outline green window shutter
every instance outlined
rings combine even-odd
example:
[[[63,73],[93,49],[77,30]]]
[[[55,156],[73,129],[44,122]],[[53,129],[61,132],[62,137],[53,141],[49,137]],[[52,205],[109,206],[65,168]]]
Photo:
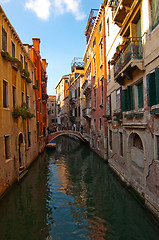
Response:
[[[128,106],[128,110],[133,110],[134,109],[133,98],[133,91],[132,86],[128,86],[127,90],[128,90],[127,96]]]
[[[138,106],[139,108],[143,108],[144,105],[143,100],[143,82],[141,82],[138,86]]]
[[[151,106],[156,104],[156,94],[155,79],[155,72],[152,73],[147,75],[147,94],[148,102],[148,106]]]
[[[127,89],[123,90],[122,91],[122,112],[124,112],[128,110],[127,105]]]
[[[99,34],[100,30],[100,25],[98,25],[97,28],[97,34]]]
[[[159,104],[159,68],[156,68],[155,71],[155,78],[156,92],[156,104]]]

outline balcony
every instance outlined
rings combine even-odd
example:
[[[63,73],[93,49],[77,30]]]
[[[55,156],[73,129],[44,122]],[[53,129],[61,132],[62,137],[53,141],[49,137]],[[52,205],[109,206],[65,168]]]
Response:
[[[75,97],[71,97],[70,102],[70,104],[75,104],[76,101]]]
[[[84,108],[83,111],[83,116],[84,118],[88,118],[91,119],[91,108]]]
[[[124,79],[126,78],[129,80],[133,79],[132,78],[132,72],[137,68],[142,71],[144,70],[143,53],[142,38],[127,38],[126,44],[125,45],[121,45],[122,48],[118,49],[114,55],[113,60],[112,58],[111,64],[114,65],[114,77],[115,81],[122,85],[124,84]]]
[[[92,85],[92,84],[91,80],[86,79],[83,84],[82,87],[84,96],[85,95],[89,95],[87,94],[91,91]]]
[[[112,11],[113,21],[119,26],[121,26],[126,17],[126,16],[129,12],[130,9],[134,1],[135,0],[111,0],[109,4],[109,5],[112,9]]]
[[[83,58],[76,58],[78,57],[74,58],[71,64],[71,70],[72,72],[76,69],[74,68],[79,69],[84,69],[84,63],[82,59]]]

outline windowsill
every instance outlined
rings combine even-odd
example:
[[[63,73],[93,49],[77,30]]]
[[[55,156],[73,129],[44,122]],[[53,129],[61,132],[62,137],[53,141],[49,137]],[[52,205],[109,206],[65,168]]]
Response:
[[[13,159],[11,158],[7,159],[6,158],[6,163],[8,163]]]
[[[10,108],[7,108],[3,107],[3,110],[10,111]]]
[[[157,105],[153,105],[151,108],[152,110],[157,109],[159,109],[159,104],[155,104]]]
[[[142,113],[146,112],[144,110],[144,108],[140,108],[138,109],[131,110],[129,111],[123,112],[124,115],[129,114],[133,114]]]
[[[101,69],[103,67],[103,63],[101,63],[100,66]]]

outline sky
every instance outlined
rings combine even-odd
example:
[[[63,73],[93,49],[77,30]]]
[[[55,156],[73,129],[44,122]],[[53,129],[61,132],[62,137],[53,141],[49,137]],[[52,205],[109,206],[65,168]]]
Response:
[[[40,38],[41,41],[40,46],[41,59],[45,58],[48,63],[47,71],[48,79],[47,92],[49,95],[53,95],[57,94],[55,89],[62,76],[71,73],[71,63],[74,57],[79,57],[83,58],[84,53],[86,46],[86,38],[84,34],[91,9],[99,9],[100,5],[104,0],[0,0],[0,3],[4,11],[12,25],[21,39],[22,43],[27,44],[32,44],[32,38]]]

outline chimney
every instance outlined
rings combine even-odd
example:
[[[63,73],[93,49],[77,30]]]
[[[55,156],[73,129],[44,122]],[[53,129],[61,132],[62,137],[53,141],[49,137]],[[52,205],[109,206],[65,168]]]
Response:
[[[40,54],[40,38],[32,38],[33,44],[33,45],[38,53]]]

